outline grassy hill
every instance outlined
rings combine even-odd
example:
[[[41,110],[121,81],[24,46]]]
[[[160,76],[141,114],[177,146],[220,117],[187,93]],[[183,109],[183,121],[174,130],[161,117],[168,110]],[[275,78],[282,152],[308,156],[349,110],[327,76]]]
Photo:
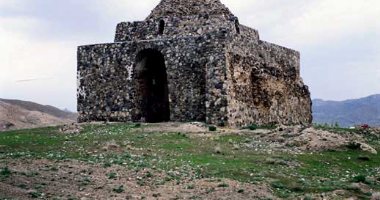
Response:
[[[380,155],[367,153],[359,150],[355,147],[343,148],[339,150],[300,151],[298,147],[304,143],[290,143],[286,141],[295,141],[299,134],[303,134],[303,129],[294,131],[292,127],[281,130],[241,130],[219,129],[214,132],[208,131],[207,127],[195,128],[188,126],[173,124],[169,129],[164,125],[114,124],[90,124],[88,125],[60,128],[56,127],[11,131],[0,134],[0,198],[15,197],[22,199],[44,198],[53,199],[78,199],[82,198],[109,199],[135,198],[162,199],[273,199],[284,198],[291,199],[300,198],[313,199],[322,195],[328,199],[343,199],[351,196],[363,199],[368,199],[380,192]],[[380,151],[379,132],[367,132],[363,140]],[[336,137],[357,134],[364,135],[360,130],[331,129]],[[328,137],[320,140],[328,142]],[[328,133],[317,129],[324,134]]]

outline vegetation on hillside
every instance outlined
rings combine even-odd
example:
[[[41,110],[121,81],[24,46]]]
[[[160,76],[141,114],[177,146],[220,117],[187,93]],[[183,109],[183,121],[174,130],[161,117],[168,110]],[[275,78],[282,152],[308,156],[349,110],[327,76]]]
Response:
[[[306,197],[310,198],[316,194],[327,193],[339,190],[344,190],[346,196],[354,196],[368,200],[375,191],[380,191],[380,155],[370,154],[354,149],[338,151],[292,153],[269,151],[258,148],[254,149],[250,148],[248,144],[257,138],[249,134],[216,134],[214,129],[202,136],[194,134],[179,132],[158,133],[145,130],[151,125],[129,124],[111,124],[106,125],[85,125],[80,134],[64,134],[56,127],[11,131],[0,133],[0,181],[6,181],[12,178],[12,167],[7,165],[8,160],[48,159],[55,161],[77,160],[92,164],[99,164],[105,168],[115,165],[122,166],[129,170],[139,171],[147,169],[155,170],[165,174],[162,181],[169,181],[174,179],[179,181],[183,178],[200,179],[229,179],[252,184],[264,184],[270,186],[277,197],[284,198]],[[380,150],[380,141],[371,137],[369,143],[378,150]],[[122,193],[125,189],[122,185],[113,190],[117,193]],[[118,174],[110,173],[106,176],[110,179],[116,179]],[[228,184],[220,183],[221,188],[228,187]]]

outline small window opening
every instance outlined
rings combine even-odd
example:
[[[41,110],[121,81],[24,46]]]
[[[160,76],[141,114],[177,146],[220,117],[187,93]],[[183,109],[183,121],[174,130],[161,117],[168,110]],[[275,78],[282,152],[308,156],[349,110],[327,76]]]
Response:
[[[237,34],[240,34],[240,24],[238,19],[236,19],[235,22],[235,27]]]
[[[164,20],[160,20],[159,25],[158,34],[161,35],[164,33],[165,23],[165,21]]]

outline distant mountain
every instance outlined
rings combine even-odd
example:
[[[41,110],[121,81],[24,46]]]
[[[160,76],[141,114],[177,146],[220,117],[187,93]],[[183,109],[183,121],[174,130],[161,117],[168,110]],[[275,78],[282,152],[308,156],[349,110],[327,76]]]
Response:
[[[78,114],[72,112],[64,111],[52,106],[38,104],[33,102],[17,100],[0,99],[0,131],[5,130],[11,129],[30,128],[56,125],[75,122]]]
[[[380,126],[380,94],[379,94],[359,99],[350,100],[342,101],[326,101],[319,99],[313,100],[313,111],[314,123],[323,124],[325,123],[332,124],[338,123],[341,127],[346,127],[363,124],[368,124],[371,126]]]

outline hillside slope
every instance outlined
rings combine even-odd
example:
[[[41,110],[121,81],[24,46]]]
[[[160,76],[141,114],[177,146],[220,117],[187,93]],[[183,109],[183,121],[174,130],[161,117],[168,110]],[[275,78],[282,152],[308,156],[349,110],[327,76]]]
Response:
[[[25,200],[46,199],[203,199],[211,200],[228,199],[235,200],[266,199],[378,199],[380,188],[380,153],[380,129],[365,129],[366,134],[360,129],[325,128],[323,127],[283,126],[273,129],[242,130],[219,127],[211,132],[208,125],[203,123],[177,123],[171,122],[154,124],[136,123],[91,123],[70,125],[65,128],[53,127],[1,132],[0,140],[0,199],[21,199]]]
[[[342,101],[326,101],[318,99],[313,100],[313,111],[314,123],[325,123],[332,124],[337,122],[341,126],[347,127],[362,124],[368,124],[372,126],[380,126],[380,94],[358,99]]]
[[[74,113],[63,111],[59,109],[52,106],[46,106],[42,105],[32,102],[16,100],[12,100],[0,99],[0,131],[11,129],[29,128],[47,126],[76,122],[76,114]]]

